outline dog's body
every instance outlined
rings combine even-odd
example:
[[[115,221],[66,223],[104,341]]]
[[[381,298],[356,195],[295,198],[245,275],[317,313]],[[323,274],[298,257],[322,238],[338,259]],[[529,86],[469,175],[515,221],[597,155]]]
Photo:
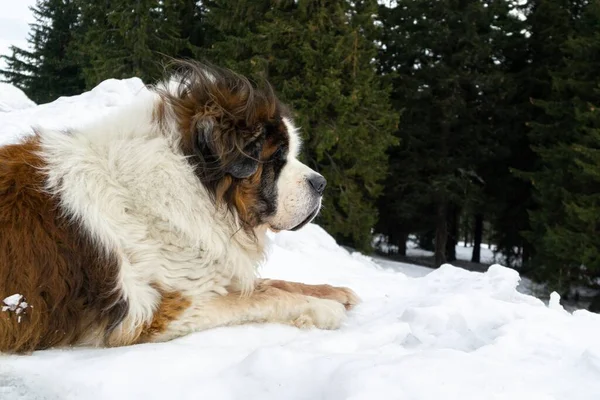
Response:
[[[219,69],[187,63],[179,74],[141,95],[134,103],[86,128],[75,131],[59,132],[39,129],[36,134],[21,143],[0,148],[0,299],[19,293],[18,302],[0,312],[0,351],[19,352],[64,345],[112,346],[166,340],[211,327],[252,322],[274,322],[331,329],[339,327],[347,309],[358,301],[350,289],[256,279],[256,268],[264,259],[266,230],[297,229],[312,220],[319,209],[325,179],[297,160],[300,142],[291,118],[270,90],[257,88],[240,76]]]

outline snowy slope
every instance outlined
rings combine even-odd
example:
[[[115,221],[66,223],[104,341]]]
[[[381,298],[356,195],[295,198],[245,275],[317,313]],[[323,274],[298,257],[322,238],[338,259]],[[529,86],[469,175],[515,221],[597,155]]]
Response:
[[[434,252],[422,249],[417,246],[417,244],[412,241],[407,241],[407,256],[426,257],[434,257]],[[473,247],[468,247],[464,246],[464,242],[460,241],[455,247],[456,255],[457,260],[471,261]],[[493,251],[486,244],[480,245],[480,262],[486,264],[491,264],[495,262],[495,256]]]
[[[568,313],[559,306],[555,297],[547,308],[540,300],[515,291],[520,276],[514,271],[495,265],[485,273],[470,272],[447,265],[433,271],[407,264],[379,261],[344,250],[319,226],[312,224],[298,232],[273,233],[270,259],[261,269],[262,276],[314,283],[327,283],[352,287],[365,301],[349,314],[347,321],[339,331],[300,330],[280,325],[252,325],[222,328],[197,333],[168,343],[131,346],[127,348],[51,350],[24,356],[0,356],[0,399],[70,399],[224,399],[298,400],[447,399],[473,400],[502,399],[600,399],[600,316],[583,311]],[[22,111],[0,114],[0,130],[9,127],[5,141],[13,140],[31,124],[50,123],[54,126],[77,124],[131,99],[143,87],[139,80],[107,81],[93,92]]]
[[[0,112],[8,112],[16,110],[25,109],[35,107],[36,104],[27,97],[23,91],[16,87],[10,84],[6,83],[0,82]]]
[[[51,103],[41,105],[32,108],[20,107],[23,103],[19,98],[9,97],[4,98],[0,94],[0,108],[3,100],[7,107],[14,111],[0,113],[0,145],[13,142],[24,134],[31,133],[33,128],[37,125],[55,129],[62,129],[80,126],[111,111],[115,107],[131,102],[134,97],[147,89],[138,77],[124,80],[106,80],[90,91],[77,96],[60,98]],[[20,90],[9,85],[13,90]]]

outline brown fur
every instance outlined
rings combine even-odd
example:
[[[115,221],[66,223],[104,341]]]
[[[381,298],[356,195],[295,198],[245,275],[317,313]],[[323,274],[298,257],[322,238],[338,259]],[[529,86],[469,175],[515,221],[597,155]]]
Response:
[[[344,287],[335,287],[327,284],[317,285],[310,285],[301,283],[279,280],[273,280],[267,279],[260,282],[264,286],[271,286],[287,292],[301,294],[314,297],[333,300],[343,304],[348,311],[360,302],[360,300],[352,290]]]
[[[182,152],[197,162],[199,178],[205,183],[216,183],[225,176],[224,171],[228,165],[237,161],[242,154],[246,143],[260,135],[263,124],[273,119],[282,107],[268,84],[260,90],[246,78],[231,71],[197,63],[178,62],[179,83],[176,95],[165,91],[159,91],[166,103],[170,105],[175,115],[182,136],[181,143]],[[211,157],[198,154],[197,142],[199,133],[197,125],[202,122],[211,123],[214,128],[210,135]],[[167,117],[163,108],[154,114],[159,119]],[[215,77],[214,82],[209,76]]]
[[[284,132],[285,128],[281,122],[277,129],[279,135],[271,136],[267,139],[262,149],[260,156],[261,163],[254,174],[248,178],[240,181],[231,187],[233,193],[228,201],[232,201],[240,218],[248,226],[253,228],[261,223],[261,211],[257,205],[260,200],[259,191],[261,187],[261,182],[263,178],[263,173],[265,170],[264,165],[285,140],[280,132]]]
[[[29,306],[20,315],[8,310],[0,313],[0,352],[22,352],[78,342],[102,342],[105,334],[118,324],[125,315],[127,304],[115,290],[118,267],[116,257],[103,255],[76,223],[62,216],[57,200],[43,191],[45,177],[40,169],[45,165],[38,155],[38,140],[34,137],[21,144],[0,147],[0,301],[6,297],[18,293],[22,295]],[[98,332],[99,337],[90,337],[90,332]]]
[[[161,302],[158,308],[154,313],[152,322],[147,326],[143,328],[137,341],[140,343],[149,342],[158,335],[166,331],[170,323],[178,318],[191,304],[190,300],[179,292],[171,292],[160,289],[158,289],[161,294]]]
[[[255,214],[252,205],[257,202],[258,188],[259,190],[262,171],[262,167],[260,165],[257,172],[250,177],[234,186],[233,189],[233,193],[231,199],[240,218],[247,225],[253,227],[259,224],[257,220],[259,216]]]
[[[250,232],[257,226],[261,224],[264,211],[258,206],[259,198],[258,192],[263,172],[261,167],[280,146],[287,144],[287,131],[280,117],[290,114],[288,110],[276,97],[270,85],[266,82],[260,87],[250,82],[247,78],[231,71],[204,64],[179,61],[177,64],[179,77],[177,95],[165,91],[159,91],[164,101],[171,106],[177,120],[182,137],[180,144],[183,152],[196,167],[196,171],[199,178],[213,195],[216,203],[224,203],[228,208],[236,211],[245,229]],[[255,158],[245,152],[247,144],[257,140],[265,140],[260,154],[256,154],[259,165],[255,173],[244,179],[236,179],[224,172],[230,166],[248,157]],[[204,152],[198,148],[198,139],[203,133],[198,130],[204,123],[211,127],[210,137],[205,140],[211,145]],[[154,117],[161,123],[168,117],[162,104],[156,109]],[[273,128],[267,138],[264,131],[266,124]],[[214,82],[208,75],[215,77]]]

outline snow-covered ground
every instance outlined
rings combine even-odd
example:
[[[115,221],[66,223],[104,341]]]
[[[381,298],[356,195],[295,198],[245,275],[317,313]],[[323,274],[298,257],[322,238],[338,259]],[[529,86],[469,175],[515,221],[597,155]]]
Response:
[[[298,232],[283,232],[271,235],[272,245],[269,260],[260,270],[262,276],[313,283],[327,283],[352,287],[364,301],[352,313],[339,331],[300,330],[281,325],[251,325],[222,328],[196,333],[171,342],[109,349],[68,349],[43,351],[23,356],[0,356],[0,400],[111,399],[237,399],[336,400],[409,399],[413,400],[450,399],[597,400],[600,396],[600,316],[586,311],[565,312],[554,296],[548,306],[539,300],[516,290],[519,280],[518,272],[494,264],[486,273],[470,272],[447,264],[436,270],[371,258],[342,249],[320,226],[312,224]],[[76,125],[132,98],[137,91],[145,90],[139,80],[107,81],[93,92],[24,110],[0,114],[0,130],[7,134],[3,142],[12,141],[31,124],[47,123],[54,127]]]
[[[459,241],[455,248],[456,253],[456,257],[458,260],[471,261],[472,254],[473,250],[473,246],[465,246],[465,243],[463,241]],[[482,244],[480,247],[480,259],[481,263],[487,264],[491,264],[495,262],[494,249],[490,248],[488,244]]]
[[[458,260],[471,261],[472,254],[473,250],[473,246],[465,246],[463,242],[459,242],[455,247],[456,257]],[[434,252],[421,249],[414,242],[410,241],[407,244],[407,256],[426,257],[430,257],[434,256]],[[492,264],[495,260],[494,251],[486,244],[482,244],[480,247],[480,261],[484,264]]]
[[[20,96],[16,97],[17,101],[11,102],[11,96],[1,94],[18,91],[25,96],[19,89],[7,84],[0,85],[0,100],[10,112],[0,112],[0,145],[13,142],[24,134],[32,133],[35,126],[41,126],[54,129],[66,129],[80,126],[88,122],[101,117],[116,107],[130,102],[141,92],[147,90],[141,80],[136,78],[121,80],[106,80],[90,91],[77,96],[69,97],[62,97],[50,103],[32,107],[21,107],[27,101]]]
[[[36,104],[27,97],[21,90],[14,86],[6,83],[0,82],[0,112],[7,112],[24,109],[30,108],[35,106]]]
[[[406,243],[406,255],[410,257],[434,257],[434,251],[425,250],[419,247],[415,237],[410,237]],[[455,247],[456,255],[457,260],[467,261],[471,261],[473,246],[469,245],[466,247],[464,241],[459,241]],[[484,264],[491,264],[496,261],[496,257],[494,253],[495,248],[483,243],[480,247],[480,262]],[[389,252],[393,253],[398,251],[398,247],[384,242],[374,243],[375,248],[385,253]],[[377,238],[381,240],[383,237],[381,235]]]

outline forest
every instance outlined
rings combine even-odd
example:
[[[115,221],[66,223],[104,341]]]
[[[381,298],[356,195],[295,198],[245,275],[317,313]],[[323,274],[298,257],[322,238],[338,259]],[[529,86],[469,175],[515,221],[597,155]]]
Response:
[[[456,260],[455,246],[460,240],[473,245],[472,263],[480,263],[480,244],[493,244],[502,263],[568,297],[578,294],[574,288],[600,288],[600,2],[591,0],[401,0],[397,1],[355,0],[38,0],[33,10],[36,22],[31,25],[27,48],[11,47],[11,54],[2,55],[6,66],[0,73],[0,78],[22,89],[34,102],[43,103],[89,90],[105,79],[139,77],[149,85],[161,77],[172,58],[191,58],[221,65],[256,79],[267,79],[293,111],[304,138],[303,160],[329,180],[322,212],[317,221],[342,244],[368,253],[379,250],[373,246],[375,235],[402,257],[409,239],[434,252],[435,267]]]

